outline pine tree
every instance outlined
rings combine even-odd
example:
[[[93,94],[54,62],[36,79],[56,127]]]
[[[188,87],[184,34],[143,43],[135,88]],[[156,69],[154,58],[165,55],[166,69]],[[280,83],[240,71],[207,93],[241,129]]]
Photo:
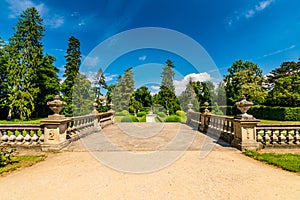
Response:
[[[7,71],[8,57],[5,52],[5,46],[4,41],[3,41],[0,36],[0,107],[2,111],[7,111],[7,105],[6,103],[8,95],[7,74],[8,73]],[[0,118],[3,119],[6,117],[4,112],[1,112],[0,114]]]
[[[94,77],[94,82],[93,82],[95,86],[94,88],[95,90],[95,94],[96,98],[98,98],[104,94],[101,93],[101,89],[103,88],[105,89],[107,88],[107,84],[106,83],[104,74],[102,68],[100,68],[97,72]]]
[[[14,35],[9,39],[9,43],[6,48],[9,56],[7,81],[9,90],[8,101],[9,110],[7,118],[10,119],[13,115],[20,118],[22,120],[30,118],[31,115],[35,108],[35,102],[39,92],[39,87],[37,83],[38,78],[39,68],[44,59],[43,54],[43,45],[41,41],[45,29],[42,24],[42,19],[35,7],[27,9],[22,13],[16,26]]]
[[[175,73],[173,70],[174,67],[172,61],[168,60],[167,59],[166,64],[167,64],[163,69],[161,77],[162,77],[162,81],[159,92],[156,96],[155,94],[154,102],[155,104],[159,104],[169,111],[170,114],[175,114],[177,110],[181,110],[180,109],[179,101],[175,94],[175,88],[173,82],[173,80]]]
[[[73,114],[73,110],[72,99],[75,80],[79,73],[79,69],[81,64],[81,58],[80,43],[78,39],[73,36],[71,36],[68,41],[67,55],[65,57],[67,62],[65,66],[65,71],[63,77],[65,77],[65,79],[63,83],[62,82],[61,90],[63,94],[64,98],[63,98],[67,105],[64,109],[63,112],[66,116],[72,116]]]
[[[163,69],[162,76],[161,74],[162,80],[161,86],[163,86],[169,89],[173,92],[175,93],[175,88],[173,83],[173,79],[175,74],[176,73],[172,70],[176,67],[172,64],[174,63],[170,60],[168,60],[166,61],[166,65]]]
[[[188,109],[188,105],[189,103],[193,104],[193,108],[196,111],[200,110],[199,109],[199,104],[196,97],[196,94],[193,87],[193,83],[191,79],[190,78],[188,85],[187,83],[186,88],[179,97],[179,101],[182,108],[182,110],[187,111]]]

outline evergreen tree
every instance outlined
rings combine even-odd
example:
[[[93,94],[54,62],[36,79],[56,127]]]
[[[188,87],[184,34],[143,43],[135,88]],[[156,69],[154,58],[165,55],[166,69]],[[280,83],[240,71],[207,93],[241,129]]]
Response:
[[[107,84],[106,83],[104,74],[102,68],[100,68],[97,72],[94,77],[94,82],[93,82],[95,86],[95,88],[94,86],[96,98],[98,98],[104,94],[101,93],[101,89],[103,88],[105,89],[107,88]]]
[[[134,98],[134,99],[142,104],[142,107],[151,107],[152,103],[152,97],[150,92],[147,87],[143,86],[139,88],[134,92],[133,96]]]
[[[8,95],[7,75],[8,72],[7,71],[8,57],[5,52],[5,46],[4,41],[3,41],[0,36],[0,107],[2,111],[6,111],[0,113],[0,119],[3,119],[7,116],[3,116],[7,113],[4,113],[8,110],[7,107],[7,103],[6,103]]]
[[[132,69],[131,67],[127,69],[126,69],[124,74],[123,76],[119,76],[118,80],[113,92],[112,101],[115,106],[116,111],[128,110],[131,98],[134,91],[134,82]]]
[[[179,101],[182,108],[182,110],[187,111],[188,109],[188,105],[189,103],[193,104],[193,105],[192,109],[196,111],[200,110],[199,109],[199,102],[197,100],[195,91],[194,91],[192,79],[190,79],[188,85],[187,83],[186,88],[179,97]]]
[[[27,9],[22,13],[16,26],[14,35],[9,39],[9,43],[6,48],[9,56],[7,81],[9,92],[7,103],[8,103],[9,110],[7,118],[10,119],[13,115],[20,118],[22,120],[30,118],[31,115],[35,108],[35,104],[39,91],[38,78],[39,68],[44,59],[43,52],[43,46],[41,40],[43,36],[44,28],[42,24],[42,19],[35,7]]]
[[[154,102],[155,104],[159,104],[169,111],[170,114],[175,114],[177,110],[180,110],[179,100],[175,94],[175,88],[173,82],[174,75],[175,73],[173,70],[174,67],[172,61],[168,60],[167,59],[166,64],[167,64],[163,69],[161,77],[162,77],[162,82],[160,87],[160,91],[156,94],[154,98]]]
[[[175,74],[176,73],[172,70],[176,67],[172,64],[174,63],[170,60],[168,60],[166,61],[166,65],[163,69],[162,76],[161,74],[162,80],[161,86],[163,86],[169,89],[173,92],[175,93],[175,88],[173,83],[173,79]]]
[[[74,85],[76,79],[79,74],[79,70],[81,63],[81,58],[80,43],[78,39],[73,36],[71,36],[68,41],[67,55],[65,57],[67,62],[65,66],[65,71],[63,77],[65,77],[65,79],[63,83],[62,82],[61,90],[63,94],[64,98],[63,97],[64,100],[67,104],[64,109],[63,112],[66,116],[72,116],[73,114],[73,107],[72,100]]]

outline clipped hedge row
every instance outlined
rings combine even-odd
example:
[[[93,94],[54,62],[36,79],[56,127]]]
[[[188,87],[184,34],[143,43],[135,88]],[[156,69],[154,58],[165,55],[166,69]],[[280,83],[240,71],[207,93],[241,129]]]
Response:
[[[300,107],[283,107],[263,106],[256,105],[251,107],[249,111],[246,113],[250,114],[259,119],[273,120],[284,121],[300,121]],[[222,106],[218,107],[225,113],[230,116],[234,116],[240,113],[236,106]]]

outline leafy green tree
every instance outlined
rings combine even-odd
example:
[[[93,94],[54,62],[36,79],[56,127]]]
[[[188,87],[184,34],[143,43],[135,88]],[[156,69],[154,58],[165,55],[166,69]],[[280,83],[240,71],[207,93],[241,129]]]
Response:
[[[107,100],[107,104],[110,104],[112,101],[112,95],[116,85],[115,84],[111,84],[106,87],[107,91],[106,96]]]
[[[242,60],[237,60],[228,70],[229,74],[225,75],[224,79],[225,85],[225,89],[228,101],[227,100],[228,104],[232,105],[244,95],[248,98],[246,99],[256,104],[260,104],[264,103],[267,95],[267,90],[262,86],[265,79],[262,74],[262,70],[255,64],[251,62],[247,61],[243,62]]]
[[[81,59],[80,42],[78,39],[73,36],[71,36],[68,41],[67,55],[65,57],[67,62],[65,66],[65,71],[63,77],[65,77],[65,79],[62,84],[61,86],[61,90],[63,94],[64,100],[67,104],[64,109],[63,112],[66,116],[72,116],[73,114],[73,109],[72,100],[74,85],[76,79],[79,74],[79,70],[81,63]]]
[[[152,97],[150,92],[147,87],[143,86],[139,88],[133,93],[133,95],[134,99],[142,104],[142,107],[151,107],[152,103]],[[142,110],[140,109],[139,109],[137,110]]]
[[[196,94],[193,87],[193,83],[191,79],[190,78],[188,85],[187,83],[186,88],[178,98],[181,106],[182,108],[182,110],[187,111],[188,109],[188,105],[189,103],[193,104],[193,110],[198,111],[199,109],[199,103],[196,97]]]
[[[198,101],[200,106],[205,102],[208,102],[211,106],[213,101],[214,102],[216,98],[216,95],[214,91],[214,86],[212,82],[206,81],[208,82],[204,82],[196,81],[198,82],[193,82],[192,85],[194,89],[196,96],[196,97]]]
[[[7,81],[8,85],[8,95],[7,102],[9,109],[7,118],[10,119],[14,114],[14,117],[18,117],[22,120],[29,119],[35,108],[36,99],[40,91],[38,81],[39,68],[44,59],[43,50],[43,45],[41,41],[45,29],[42,24],[43,19],[40,16],[37,10],[33,7],[25,10],[20,16],[18,23],[14,29],[15,31],[14,35],[10,39],[6,49],[9,57]]]
[[[268,77],[269,82],[271,85],[272,90],[268,93],[267,104],[269,105],[276,106],[299,107],[300,105],[300,62],[284,62],[280,67],[273,70]]]

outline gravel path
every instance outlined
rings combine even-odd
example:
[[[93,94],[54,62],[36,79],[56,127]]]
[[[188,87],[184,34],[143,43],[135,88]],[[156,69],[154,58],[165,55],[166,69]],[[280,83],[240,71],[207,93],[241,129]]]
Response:
[[[124,128],[117,125],[108,127],[101,132],[89,136],[82,141],[77,142],[70,146],[68,151],[49,155],[46,160],[31,167],[10,174],[0,178],[0,199],[6,200],[13,199],[137,199],[237,199],[300,199],[300,176],[294,173],[287,172],[272,166],[264,164],[242,155],[240,151],[218,144],[186,126],[182,126],[186,135],[196,134],[194,141],[188,151],[184,151],[182,156],[168,166],[150,173],[128,173],[115,170],[95,158],[98,152],[109,157],[119,151],[107,146],[102,148],[95,146],[97,142],[92,143],[92,154],[84,149],[87,141],[91,142],[104,135],[109,138],[111,142],[120,146],[126,150],[130,150],[132,154],[147,154],[159,150],[176,153],[180,150],[170,148],[162,150],[161,142],[166,142],[169,137],[166,134],[182,125],[168,124],[158,130],[157,139],[153,135],[145,141],[145,137],[136,139],[136,136],[126,136],[118,137]],[[204,149],[199,144],[205,140],[209,141],[208,146],[213,144],[213,149],[208,151],[209,148]],[[184,141],[186,137],[182,137],[177,142]],[[203,157],[205,150],[208,156]],[[144,127],[149,126],[144,123]],[[152,162],[144,161],[148,164]]]

